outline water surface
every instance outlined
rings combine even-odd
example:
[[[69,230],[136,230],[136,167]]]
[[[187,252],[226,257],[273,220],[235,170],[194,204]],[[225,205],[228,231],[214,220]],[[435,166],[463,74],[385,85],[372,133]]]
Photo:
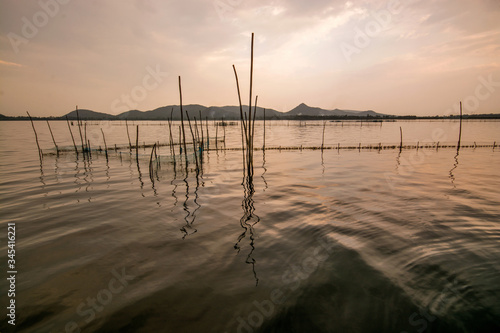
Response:
[[[103,153],[93,152],[91,160],[73,154],[45,155],[41,165],[29,122],[0,122],[0,222],[6,233],[8,222],[16,222],[17,302],[16,332],[63,332],[74,325],[86,332],[492,332],[500,329],[500,207],[499,151],[491,148],[438,149],[400,150],[271,150],[255,152],[254,177],[243,179],[240,151],[205,152],[202,170],[197,173],[192,162],[188,168],[170,162],[168,146],[159,148],[164,158],[150,178],[149,167],[150,148],[142,149],[138,161],[126,151],[110,153],[108,160]],[[456,122],[404,122],[376,124],[327,124],[326,145],[398,143],[400,125],[408,142],[435,142],[436,132],[443,143],[456,140]],[[266,146],[320,146],[323,122],[272,122],[266,129]],[[128,145],[126,129],[118,122],[89,123],[88,134],[95,146],[104,145],[99,134],[103,127],[108,144]],[[498,141],[498,122],[465,122],[463,139],[465,143]],[[168,141],[168,127],[163,123],[140,123],[140,136],[147,143]],[[61,146],[73,144],[65,122],[51,125]],[[226,127],[226,148],[237,147],[241,143],[237,126]],[[51,150],[51,139],[42,122],[35,122],[44,151]],[[1,283],[1,304],[7,304],[7,284]],[[7,246],[0,243],[1,263],[7,263]],[[1,322],[1,331],[13,331],[4,316]],[[262,127],[257,126],[256,145],[262,145]],[[215,128],[210,124],[210,137],[215,136]],[[216,135],[223,136],[222,127]]]

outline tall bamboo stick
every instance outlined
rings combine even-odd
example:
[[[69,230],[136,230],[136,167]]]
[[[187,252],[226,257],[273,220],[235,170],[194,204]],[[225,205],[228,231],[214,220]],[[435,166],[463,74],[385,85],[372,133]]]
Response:
[[[204,150],[204,138],[203,125],[203,121],[201,113],[201,110],[199,110],[200,124],[201,139],[201,143],[202,151]]]
[[[172,128],[171,123],[171,119],[168,119],[169,133],[169,137],[170,151],[172,155],[176,155],[175,154],[173,143]]]
[[[240,115],[242,130],[245,136],[245,141],[248,142],[246,125],[244,117],[242,104],[241,99],[241,95],[240,90],[238,77],[235,65],[233,65],[233,68],[235,76],[237,88],[239,102],[240,110]],[[241,148],[244,149],[244,147]]]
[[[216,136],[215,140],[216,152],[218,149],[218,124],[219,123],[215,122],[216,132]]]
[[[403,140],[402,128],[400,125],[400,151],[402,150],[403,144],[402,146]]]
[[[461,141],[462,125],[462,117],[463,119],[462,112],[462,102],[460,102],[460,120],[459,131],[459,135],[457,147],[457,153],[460,149]]]
[[[138,159],[138,155],[139,143],[138,145],[139,139],[139,125],[137,125],[136,128],[136,155],[137,161]]]
[[[182,146],[181,131],[181,127],[179,126],[178,134],[179,136],[179,154],[182,155],[182,148],[183,150]]]
[[[85,157],[85,145],[83,139],[83,135],[82,135],[80,119],[79,117],[78,106],[76,106],[76,108],[77,122],[80,136],[82,149],[82,153],[84,154],[84,159]]]
[[[131,141],[129,132],[128,123],[127,119],[125,119],[126,127],[127,134],[129,145],[129,151],[131,152],[132,150]]]
[[[78,152],[74,138],[71,128],[67,115],[66,117],[68,128],[70,132],[72,140],[75,150],[75,152],[77,155],[78,157]]]
[[[182,92],[181,81],[181,77],[180,75],[178,79],[179,85],[180,105],[181,120],[182,134],[183,142],[185,157],[186,161],[185,159],[186,165],[188,161],[187,159],[187,155],[186,142],[184,124],[183,110],[182,99]]]
[[[43,155],[42,149],[40,147],[37,134],[32,118],[29,113],[30,112],[26,111],[30,120],[35,136],[35,138],[39,154],[39,158],[41,163],[42,163]]]
[[[193,147],[195,159],[196,167],[197,172],[199,169],[198,159],[197,155],[196,142],[195,135],[192,128],[189,115],[186,111],[186,114],[188,121],[189,126],[192,137]]]
[[[265,151],[265,141],[266,135],[265,137],[266,132],[266,128],[265,123],[266,119],[265,112],[266,114],[266,109],[264,109],[263,112],[263,151]]]
[[[249,103],[249,116],[248,120],[249,128],[252,123],[251,117],[252,109],[252,102],[253,76],[253,64],[254,44],[254,33],[252,33],[251,42],[251,54],[250,75],[250,82]],[[249,140],[251,140],[251,129],[247,128],[249,132]]]
[[[85,142],[89,142],[89,140],[87,138],[87,122],[85,122],[84,127],[84,136]],[[90,150],[90,147],[89,146],[85,147],[89,150]]]
[[[207,151],[209,151],[209,146],[210,142],[209,135],[208,118],[208,116],[206,116],[205,122],[206,126],[206,130],[207,144]]]
[[[325,132],[326,122],[324,119],[323,123],[323,127],[322,140],[321,149],[323,152],[324,146],[324,140]]]
[[[49,130],[50,133],[54,144],[56,149],[56,153],[59,154],[59,150],[54,137],[53,133],[51,129],[50,124],[48,121],[49,120],[46,120]]]
[[[105,147],[105,152],[106,158],[108,161],[108,150],[105,137],[104,133],[101,127],[101,132],[102,134]]]

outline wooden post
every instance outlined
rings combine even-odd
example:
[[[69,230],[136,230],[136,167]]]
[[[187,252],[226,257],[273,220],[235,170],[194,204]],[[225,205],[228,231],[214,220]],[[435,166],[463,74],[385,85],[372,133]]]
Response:
[[[182,95],[181,80],[181,76],[179,76],[178,79],[179,86],[180,104],[181,122],[182,132],[183,144],[184,148],[185,160],[186,164],[188,163],[187,156],[186,142],[184,124],[183,108],[182,101]]]
[[[218,124],[219,123],[215,122],[216,130],[216,136],[215,140],[216,152],[218,149]]]
[[[207,150],[209,150],[209,142],[210,144],[209,135],[208,120],[208,119],[207,115],[205,121],[206,125],[206,129],[207,145]]]
[[[204,138],[203,125],[203,121],[201,113],[201,110],[199,110],[200,124],[201,139],[201,143],[202,151],[204,150]]]
[[[84,145],[83,137],[81,129],[81,124],[79,116],[78,107],[77,105],[76,107],[77,123],[78,125],[80,137],[81,140],[82,152],[84,155],[84,159],[85,157],[85,143]]]
[[[43,153],[40,147],[38,140],[37,132],[36,132],[33,121],[28,111],[26,111],[28,115],[31,122],[32,127],[35,135],[35,138],[39,154],[40,163],[42,163],[43,155]]]
[[[59,154],[59,150],[57,145],[52,131],[49,123],[47,119],[46,121],[53,141],[53,142],[55,146],[57,155]]]
[[[194,154],[195,158],[196,168],[197,172],[199,170],[198,157],[197,158],[196,140],[195,135],[192,128],[189,115],[186,111],[186,114],[188,121],[189,126],[192,137],[192,141]]]
[[[459,135],[457,147],[457,153],[460,149],[461,141],[462,125],[462,102],[460,102],[460,120],[459,131]]]
[[[105,152],[106,158],[108,161],[108,150],[106,142],[104,133],[101,127],[101,132],[102,134],[105,147]]]
[[[265,141],[266,135],[265,137],[266,132],[266,128],[265,123],[266,119],[265,112],[266,114],[266,109],[264,109],[263,112],[263,151],[265,151]]]
[[[71,128],[67,115],[66,117],[68,128],[70,132],[72,140],[75,150],[75,152],[77,155],[78,157],[78,152],[74,138]]]
[[[136,150],[136,158],[138,161],[138,155],[139,143],[138,145],[139,139],[139,125],[137,125],[136,130],[136,148],[135,146]]]
[[[401,153],[402,148],[403,138],[402,140],[403,136],[402,132],[402,128],[400,125],[400,151]]]
[[[132,149],[130,137],[128,126],[127,118],[126,120],[125,118],[126,128],[127,134],[129,145],[129,150],[131,153]]]
[[[324,147],[324,138],[325,134],[326,120],[323,121],[323,125],[322,140],[321,151],[323,151]]]

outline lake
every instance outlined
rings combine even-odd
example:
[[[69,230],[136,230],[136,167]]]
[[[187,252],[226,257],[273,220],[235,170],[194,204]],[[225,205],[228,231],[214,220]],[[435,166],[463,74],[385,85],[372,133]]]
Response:
[[[251,332],[500,332],[500,147],[500,121],[464,121],[460,151],[452,147],[458,140],[458,121],[426,121],[368,122],[266,121],[266,150],[262,150],[264,130],[262,121],[256,123],[253,178],[243,178],[240,123],[216,127],[209,121],[210,151],[205,151],[198,172],[192,159],[187,167],[181,162],[177,145],[175,165],[168,145],[170,135],[167,122],[128,122],[132,144],[139,126],[139,155],[130,151],[125,122],[88,122],[86,135],[93,149],[104,148],[103,131],[109,149],[117,145],[118,151],[93,151],[91,156],[76,155],[66,121],[50,122],[58,146],[68,150],[56,155],[46,122],[34,121],[44,155],[41,163],[30,121],[0,121],[0,202],[2,231],[0,257],[5,277],[15,276],[15,296],[8,296],[13,284],[5,280],[0,285],[0,298],[4,314],[0,323],[0,332]],[[15,267],[8,267],[8,223],[15,223]],[[160,142],[158,157],[150,170],[151,144]],[[8,305],[15,299],[15,327],[10,324]],[[419,149],[398,149],[401,127],[404,146],[419,145]],[[81,139],[75,122],[72,130],[77,146]],[[174,122],[173,137],[178,142],[179,122]]]

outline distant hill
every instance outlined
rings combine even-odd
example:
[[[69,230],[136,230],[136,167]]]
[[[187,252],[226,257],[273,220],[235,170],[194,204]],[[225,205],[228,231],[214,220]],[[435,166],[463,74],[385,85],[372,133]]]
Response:
[[[126,120],[168,120],[171,116],[173,120],[180,120],[180,107],[177,105],[169,105],[148,111],[130,110],[115,116],[103,113],[96,112],[89,110],[79,110],[80,119],[97,120],[111,120],[115,119]],[[384,116],[371,110],[365,111],[343,110],[336,109],[334,110],[327,110],[315,107],[311,107],[303,103],[293,109],[285,113],[270,109],[265,109],[266,119],[292,119],[296,117],[319,117],[326,116],[330,117],[335,116],[367,117]],[[240,106],[214,106],[208,107],[196,104],[192,104],[183,106],[183,110],[188,113],[190,118],[200,118],[200,112],[203,119],[217,119],[236,120],[240,119]],[[264,108],[257,106],[256,113],[256,119],[263,119],[264,115]],[[76,112],[73,111],[67,114],[68,118],[72,119],[76,119]],[[243,106],[243,111],[247,112],[249,106]]]
[[[117,115],[113,115],[86,109],[79,109],[78,113],[80,120],[166,120],[172,118],[174,120],[180,120],[180,106],[176,105],[169,105],[146,111],[134,110],[130,110]],[[336,109],[332,110],[328,110],[315,107],[311,107],[303,103],[287,112],[281,112],[271,109],[265,109],[266,119],[302,119],[306,118],[314,119],[324,117],[383,117],[387,115],[377,113],[371,110],[365,111],[343,110]],[[212,106],[208,107],[198,104],[184,105],[183,110],[188,114],[190,119],[200,119],[200,114],[203,119],[215,119],[240,120],[240,106]],[[61,117],[34,117],[38,119],[65,119],[66,117],[71,120],[77,120],[77,112],[74,110]],[[257,106],[256,113],[256,119],[263,119],[264,115],[264,108]],[[22,116],[18,117],[8,117],[0,114],[0,120],[10,120],[17,119],[22,120],[27,117]],[[248,112],[248,106],[243,106],[243,112]],[[187,116],[183,117],[187,120]]]
[[[370,116],[374,117],[379,116],[381,117],[386,115],[377,113],[371,110],[365,111],[343,110],[336,109],[332,110],[328,110],[315,107],[311,107],[303,103],[302,103],[296,107],[288,112],[284,113],[284,115],[289,116],[312,116],[316,117],[321,116],[350,116],[365,117]]]
[[[76,120],[79,116],[80,119],[89,120],[114,120],[118,118],[116,116],[90,110],[84,109],[79,109],[78,112],[78,117],[77,116],[77,111],[72,111],[64,116],[62,118],[66,117],[71,120]]]

